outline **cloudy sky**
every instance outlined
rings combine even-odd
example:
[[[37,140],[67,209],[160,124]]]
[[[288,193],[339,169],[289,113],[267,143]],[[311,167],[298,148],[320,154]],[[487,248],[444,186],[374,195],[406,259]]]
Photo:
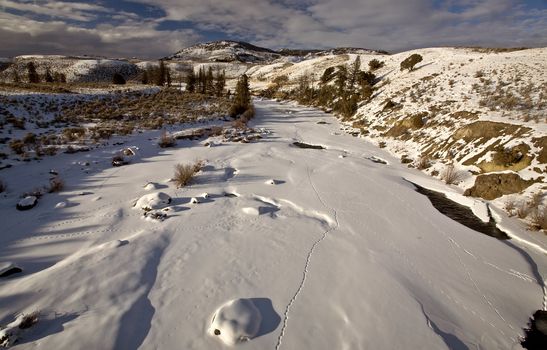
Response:
[[[420,47],[464,45],[469,46],[501,46],[505,47],[526,46],[530,47],[547,46],[547,0],[275,0],[176,0],[88,1],[0,0],[0,56],[13,56],[23,54],[88,54],[114,57],[133,56],[148,58],[162,57],[197,42],[224,39],[241,40],[272,48],[322,48],[348,46],[397,51]]]

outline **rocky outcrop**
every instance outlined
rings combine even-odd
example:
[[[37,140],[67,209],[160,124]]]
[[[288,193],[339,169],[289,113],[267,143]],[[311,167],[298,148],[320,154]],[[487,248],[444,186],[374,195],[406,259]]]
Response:
[[[476,179],[474,186],[466,190],[464,194],[467,196],[480,197],[487,200],[492,200],[507,194],[517,193],[525,189],[536,182],[541,181],[541,178],[537,179],[525,180],[515,173],[500,173],[496,174],[479,175]]]

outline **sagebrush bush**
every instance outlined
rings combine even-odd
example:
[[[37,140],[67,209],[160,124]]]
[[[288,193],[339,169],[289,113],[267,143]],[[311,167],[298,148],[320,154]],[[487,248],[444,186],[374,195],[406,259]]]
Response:
[[[543,230],[543,231],[547,230],[547,207],[542,207],[544,208],[537,208],[531,211],[529,226],[531,229],[538,230]]]
[[[162,148],[174,147],[176,144],[175,138],[164,130],[161,135],[159,140],[158,145]]]
[[[464,173],[459,171],[455,168],[454,163],[453,165],[452,163],[445,167],[445,168],[441,176],[442,180],[447,184],[451,185],[456,184],[462,181],[463,179]]]
[[[196,171],[196,164],[184,164],[178,163],[180,164],[175,165],[175,172],[173,180],[178,188],[183,187],[189,184],[197,171],[202,167],[200,166]]]
[[[64,186],[64,182],[59,176],[53,177],[55,178],[50,179],[49,190],[48,188],[49,193],[59,192],[63,190]]]

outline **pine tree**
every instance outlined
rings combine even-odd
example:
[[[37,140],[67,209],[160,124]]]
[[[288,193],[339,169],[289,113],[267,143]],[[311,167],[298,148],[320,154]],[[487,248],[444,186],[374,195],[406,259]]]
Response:
[[[33,63],[32,61],[27,64],[28,75],[28,79],[30,83],[38,83],[40,82],[40,78],[36,70],[36,68],[34,62]]]
[[[186,91],[192,93],[194,93],[196,90],[196,76],[193,68],[191,68],[186,77]]]
[[[167,84],[168,87],[171,87],[172,83],[172,80],[169,67],[167,65],[165,72],[165,80]]]
[[[209,67],[207,72],[206,79],[206,93],[210,95],[213,95],[215,92],[214,78],[213,71],[212,67]]]
[[[198,87],[197,91],[200,93],[205,94],[206,92],[206,75],[204,67],[200,67],[199,71],[198,72],[198,83],[197,87]]]
[[[339,65],[337,70],[335,84],[338,90],[338,94],[342,96],[346,93],[346,85],[348,78],[348,76],[347,67],[343,65]]]
[[[163,60],[160,60],[160,62],[158,72],[156,78],[156,85],[160,86],[164,86],[165,84],[165,82],[166,68]]]
[[[230,110],[230,114],[233,118],[241,114],[251,107],[251,97],[249,87],[248,78],[246,74],[243,74],[238,80],[235,93],[233,100],[233,103]]]
[[[19,72],[18,73],[17,68],[15,68],[13,74],[13,82],[17,84],[21,82],[21,77],[20,79]]]
[[[149,80],[148,71],[147,69],[145,70],[144,70],[142,74],[141,79],[142,84],[149,84]]]
[[[49,83],[53,83],[54,82],[53,75],[52,77],[50,70],[48,69],[50,68],[46,69],[45,80],[45,82]]]
[[[126,84],[126,80],[125,79],[122,75],[118,73],[115,73],[113,74],[112,83],[118,85],[122,85]]]
[[[218,97],[222,96],[226,84],[225,77],[225,71],[223,70],[222,72],[218,71],[217,72],[215,84],[215,95]]]
[[[351,68],[348,79],[348,91],[353,92],[357,81],[360,70],[361,63],[360,56],[357,56]]]
[[[407,58],[403,61],[401,62],[400,66],[400,70],[408,69],[409,71],[413,71],[416,64],[422,61],[423,59],[422,55],[417,54],[413,54]]]

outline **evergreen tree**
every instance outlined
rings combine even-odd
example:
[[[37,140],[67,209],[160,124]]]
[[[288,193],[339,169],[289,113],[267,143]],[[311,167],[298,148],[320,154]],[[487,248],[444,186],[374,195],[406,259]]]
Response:
[[[205,94],[206,92],[206,77],[205,68],[201,66],[198,72],[198,83],[197,87],[198,87],[197,91],[200,93]]]
[[[335,67],[328,67],[324,72],[320,79],[320,83],[322,84],[326,84],[331,81],[334,76]]]
[[[15,68],[13,74],[13,82],[17,84],[21,82],[21,77],[20,79],[19,72],[18,73],[17,68]]]
[[[360,56],[357,56],[357,57],[352,66],[349,74],[348,81],[348,91],[353,92],[357,81],[360,70],[361,63]]]
[[[423,59],[422,55],[417,54],[413,54],[407,58],[403,61],[401,62],[400,66],[400,70],[408,69],[409,71],[413,71],[416,64],[422,61]]]
[[[148,69],[144,70],[142,74],[141,79],[142,84],[149,84],[149,82]]]
[[[225,77],[225,71],[223,70],[222,72],[218,71],[217,72],[215,83],[215,95],[218,97],[222,96],[226,84]]]
[[[122,75],[118,73],[114,73],[112,80],[113,84],[119,85],[123,85],[126,84],[126,80],[125,79]]]
[[[336,75],[335,85],[336,85],[338,92],[340,96],[344,95],[346,92],[346,85],[348,78],[347,66],[341,65],[337,67],[338,69]]]
[[[165,84],[166,68],[163,60],[160,60],[159,68],[157,73],[156,80],[156,85],[159,86],[164,86]]]
[[[168,87],[171,87],[172,83],[172,77],[171,79],[170,69],[168,65],[166,68],[165,66],[165,80],[167,84]]]
[[[372,71],[376,70],[383,67],[386,64],[383,62],[378,60],[378,59],[374,59],[370,61],[369,62],[369,69]]]
[[[193,68],[191,68],[186,77],[186,91],[192,93],[194,93],[196,90],[196,76]]]
[[[40,82],[40,78],[36,70],[36,68],[34,62],[33,63],[32,61],[27,64],[28,75],[28,79],[30,83],[38,83]]]
[[[206,79],[206,83],[205,81],[206,87],[206,93],[210,95],[213,95],[215,92],[214,78],[213,71],[212,67],[209,67],[207,72]]]
[[[46,70],[45,78],[45,82],[49,83],[53,83],[54,81],[53,76],[52,76],[50,71],[48,67]]]
[[[238,80],[236,87],[236,89],[233,100],[233,103],[230,110],[230,114],[233,118],[241,114],[251,107],[251,97],[249,87],[248,78],[246,74],[243,74]]]

